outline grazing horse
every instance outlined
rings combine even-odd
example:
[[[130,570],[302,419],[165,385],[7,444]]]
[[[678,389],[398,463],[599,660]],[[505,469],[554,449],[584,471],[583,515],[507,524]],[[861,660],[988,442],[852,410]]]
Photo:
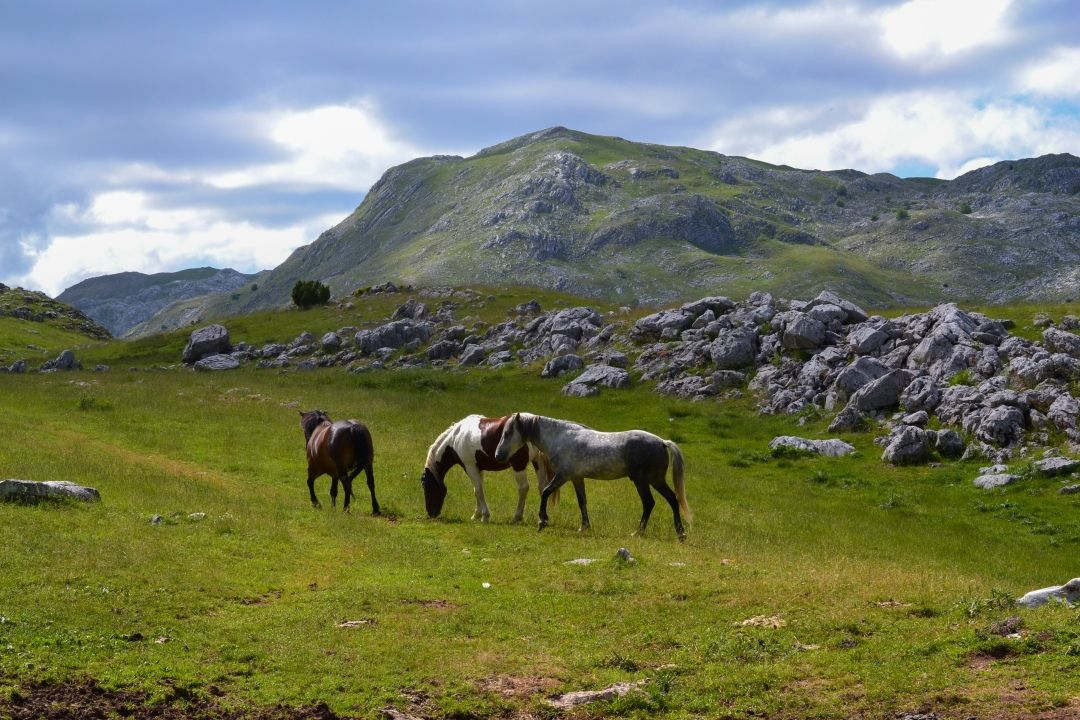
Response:
[[[525,413],[515,413],[505,425],[495,453],[496,460],[503,461],[519,448],[527,443],[536,447],[548,458],[553,475],[549,484],[542,489],[539,516],[539,530],[543,529],[548,523],[547,501],[552,492],[568,480],[575,484],[581,517],[581,531],[590,527],[587,509],[583,478],[613,479],[628,477],[634,482],[642,502],[643,512],[636,535],[644,533],[655,502],[650,487],[656,489],[670,504],[674,517],[674,526],[680,541],[686,538],[682,515],[689,521],[691,516],[685,497],[683,456],[675,443],[641,430],[618,432],[600,432],[576,423]],[[665,478],[670,452],[674,491],[668,485]]]
[[[447,492],[444,480],[446,474],[454,465],[460,465],[472,481],[476,500],[476,507],[472,519],[488,522],[490,514],[483,492],[483,471],[495,471],[513,468],[518,486],[518,503],[512,522],[522,522],[525,501],[528,490],[527,467],[531,461],[538,479],[538,488],[546,484],[548,476],[546,459],[533,447],[522,445],[501,462],[494,459],[495,450],[502,435],[504,426],[511,416],[488,418],[474,414],[461,419],[443,431],[429,448],[421,481],[425,496],[425,505],[429,518],[436,518],[440,514]]]
[[[314,480],[324,473],[331,477],[331,504],[336,506],[338,481],[344,485],[344,511],[348,512],[352,493],[352,482],[361,470],[365,471],[374,515],[380,515],[380,508],[376,498],[373,471],[373,447],[370,432],[361,422],[350,420],[333,422],[323,410],[312,410],[307,412],[301,411],[300,425],[305,434],[308,465],[308,486],[312,505],[317,508],[321,507],[314,490]]]

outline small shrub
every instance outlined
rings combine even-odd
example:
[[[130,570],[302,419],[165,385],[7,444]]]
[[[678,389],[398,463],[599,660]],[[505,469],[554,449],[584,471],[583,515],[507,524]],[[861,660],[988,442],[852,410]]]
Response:
[[[330,292],[329,288],[318,280],[299,280],[293,287],[291,295],[293,302],[302,309],[307,309],[316,305],[325,305],[329,300],[330,296]]]
[[[230,297],[231,297],[231,300],[236,301],[240,299],[242,294],[238,293],[232,293]]]
[[[972,207],[968,202],[964,202],[960,205],[959,212],[966,215],[972,213]]]
[[[970,371],[966,368],[953,375],[949,380],[949,385],[953,386],[964,385],[971,385],[973,381]]]
[[[251,286],[251,292],[256,292],[259,288],[258,284],[254,282]]]
[[[879,216],[877,213],[873,213],[870,218],[872,222],[876,222],[879,220]]]
[[[81,411],[106,411],[112,409],[112,405],[106,401],[101,400],[91,395],[81,397],[78,403],[78,409]]]
[[[901,208],[896,211],[895,216],[898,221],[902,221],[906,220],[911,216],[906,208]]]

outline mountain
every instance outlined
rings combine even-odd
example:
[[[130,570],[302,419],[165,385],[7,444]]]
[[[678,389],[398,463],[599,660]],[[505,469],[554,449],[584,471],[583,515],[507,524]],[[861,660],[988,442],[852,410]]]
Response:
[[[555,127],[506,141],[469,157],[439,156],[417,159],[386,171],[352,214],[259,279],[260,292],[189,301],[163,314],[161,325],[172,325],[180,315],[222,315],[288,304],[291,287],[298,279],[320,279],[339,296],[388,280],[410,284],[512,284],[552,288],[635,303],[655,303],[714,292],[737,296],[759,289],[806,297],[826,288],[873,306],[925,304],[946,299],[996,303],[1022,298],[1049,300],[1075,297],[1080,271],[1080,158],[1065,154],[998,163],[949,181],[842,170],[803,170],[688,148],[638,143]]]
[[[166,307],[178,301],[219,293],[230,293],[251,283],[256,275],[240,273],[234,270],[204,267],[169,273],[146,274],[135,272],[126,272],[87,279],[63,291],[56,299],[78,308],[103,325],[115,336],[122,336],[135,326],[147,320]]]

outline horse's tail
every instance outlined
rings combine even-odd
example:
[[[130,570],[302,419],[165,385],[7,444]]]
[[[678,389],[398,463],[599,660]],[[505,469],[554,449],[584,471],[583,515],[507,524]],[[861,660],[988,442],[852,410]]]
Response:
[[[349,431],[349,436],[352,443],[356,466],[356,472],[358,473],[372,465],[373,461],[373,446],[371,436],[367,427],[361,423],[354,421],[350,424]]]
[[[681,512],[689,523],[692,519],[692,513],[689,507],[686,499],[684,477],[684,460],[681,452],[677,445],[673,442],[665,439],[664,443],[670,452],[672,459],[672,476],[674,488]]]

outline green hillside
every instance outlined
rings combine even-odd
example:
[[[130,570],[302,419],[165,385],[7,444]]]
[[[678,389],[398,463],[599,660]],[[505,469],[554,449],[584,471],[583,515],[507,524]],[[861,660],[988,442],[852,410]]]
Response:
[[[468,158],[444,156],[417,159],[388,170],[350,216],[292,254],[283,264],[259,278],[260,292],[200,299],[175,306],[147,324],[146,330],[176,326],[180,317],[215,317],[288,304],[290,287],[299,279],[321,279],[339,296],[383,281],[422,285],[507,283],[564,290],[629,305],[659,303],[717,291],[736,296],[755,289],[791,296],[829,289],[863,303],[888,306],[930,303],[945,299],[999,303],[1014,299],[1067,300],[1076,295],[1080,255],[1080,159],[1067,154],[998,164],[949,181],[847,171],[807,171],[682,147],[657,146],[554,128],[507,141]]]

